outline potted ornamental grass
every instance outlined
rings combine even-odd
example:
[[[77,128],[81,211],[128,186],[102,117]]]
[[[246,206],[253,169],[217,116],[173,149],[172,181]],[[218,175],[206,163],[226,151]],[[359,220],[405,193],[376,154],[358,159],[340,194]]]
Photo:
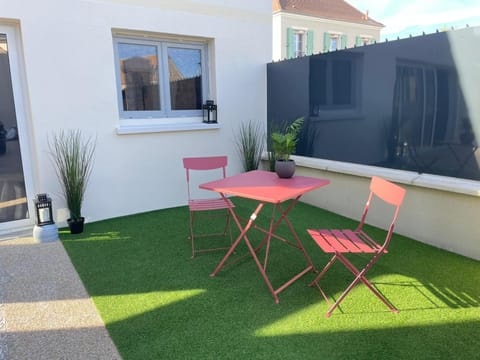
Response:
[[[244,171],[246,172],[258,169],[262,158],[263,151],[265,147],[265,134],[261,123],[251,120],[241,124],[237,134],[236,144],[238,152],[242,161]]]
[[[70,213],[70,218],[66,220],[72,234],[83,233],[84,218],[81,211],[85,192],[93,167],[93,161],[96,145],[96,140],[92,137],[84,138],[80,130],[61,130],[59,133],[55,134],[49,143],[50,154],[59,180],[62,188],[63,195],[65,199]]]
[[[290,125],[286,126],[281,130],[274,131],[271,135],[271,144],[275,159],[275,171],[280,178],[289,178],[293,176],[295,171],[295,161],[289,157],[294,153],[298,141],[298,137],[303,126],[304,118],[300,117],[293,121]]]

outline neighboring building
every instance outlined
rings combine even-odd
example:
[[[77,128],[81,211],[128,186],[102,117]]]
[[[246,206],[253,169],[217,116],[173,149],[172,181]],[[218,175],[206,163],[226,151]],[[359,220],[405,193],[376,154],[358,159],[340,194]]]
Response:
[[[363,13],[344,1],[340,0],[273,0],[273,60],[289,59],[296,57],[337,50],[376,42],[380,40],[380,31],[384,25],[370,18],[367,13]]]
[[[186,184],[182,160],[185,156],[225,154],[229,157],[228,174],[240,173],[242,166],[234,144],[234,133],[247,118],[266,124],[266,65],[271,59],[271,33],[272,25],[271,4],[265,1],[249,0],[169,0],[159,1],[137,0],[48,0],[41,2],[30,0],[12,1],[0,0],[0,121],[8,131],[5,154],[0,154],[0,234],[34,226],[33,200],[38,193],[47,193],[52,196],[56,222],[62,227],[69,215],[49,155],[48,138],[61,129],[81,129],[86,136],[94,135],[97,139],[94,169],[87,189],[83,211],[88,221],[92,221],[186,204]],[[218,124],[203,124],[201,107],[207,99],[213,99],[218,106]]]

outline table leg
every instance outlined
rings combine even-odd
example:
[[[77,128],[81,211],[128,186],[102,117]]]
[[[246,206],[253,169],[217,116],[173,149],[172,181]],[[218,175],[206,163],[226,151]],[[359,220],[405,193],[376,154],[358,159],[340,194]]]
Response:
[[[280,204],[276,204],[276,208],[278,208],[281,215],[279,219],[275,223],[273,227],[272,227],[270,231],[272,235],[278,227],[283,220],[287,225],[291,234],[292,234],[296,242],[296,246],[292,244],[284,239],[279,239],[284,241],[284,242],[301,250],[307,262],[311,267],[312,271],[317,272],[301,241],[293,227],[287,216],[288,214],[294,207],[301,197],[299,196],[292,201],[284,211]]]
[[[241,223],[233,208],[228,208],[241,234],[236,239],[224,257],[210,275],[213,278],[222,268],[242,239],[244,240],[264,280],[276,303],[279,303],[278,294],[298,279],[310,271],[316,271],[312,262],[294,229],[287,217],[288,214],[298,201],[300,196],[290,203],[285,211],[279,204],[275,205],[273,210],[269,228],[268,230],[257,227],[254,227],[266,233],[265,237],[257,247],[253,248],[246,234],[252,226],[254,226],[254,222],[264,205],[264,203],[260,203],[250,217],[247,223],[243,229]],[[266,273],[271,237],[275,237],[292,246],[300,250],[303,254],[308,264],[306,268],[286,282],[278,288],[274,289]],[[276,235],[274,233],[283,220],[286,223],[297,244],[292,243],[287,240]],[[265,257],[263,266],[256,254],[266,243],[267,245]],[[279,219],[275,220],[275,214],[277,207],[281,215]],[[221,194],[224,199],[225,196]]]
[[[279,304],[279,299],[276,292],[273,287],[267,276],[266,272],[258,258],[255,252],[255,251],[250,243],[246,238],[246,242],[247,246],[248,247],[261,274],[265,282],[275,301],[275,303]]]
[[[302,252],[307,262],[311,267],[312,271],[316,272],[316,270],[314,266],[301,241],[293,227],[287,217],[285,215],[284,220],[287,225],[288,226],[291,233],[295,239],[298,247]]]
[[[246,234],[252,225],[264,204],[260,203],[250,217],[245,227],[243,228],[238,218],[233,209],[234,208],[228,208],[237,226],[241,232],[228,251],[224,257],[220,262],[215,269],[209,276],[214,277],[220,270],[239,244],[243,238],[249,245],[248,237],[247,239]],[[255,251],[253,251],[253,255],[255,255]],[[252,246],[250,244],[249,248]]]

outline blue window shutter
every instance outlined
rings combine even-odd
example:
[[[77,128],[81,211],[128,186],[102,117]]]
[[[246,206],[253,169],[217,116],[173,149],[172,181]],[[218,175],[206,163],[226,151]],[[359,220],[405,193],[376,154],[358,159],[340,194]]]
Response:
[[[360,36],[356,36],[355,45],[357,46],[361,46],[362,44],[362,38]]]
[[[287,28],[287,59],[290,59],[294,57],[294,33],[292,28]]]
[[[342,36],[341,34],[341,49],[345,49],[347,45],[347,35],[343,34]]]
[[[306,55],[312,55],[313,53],[314,35],[313,31],[307,31],[307,42]]]
[[[323,51],[324,52],[328,52],[330,48],[330,36],[328,32],[325,32],[324,34]]]

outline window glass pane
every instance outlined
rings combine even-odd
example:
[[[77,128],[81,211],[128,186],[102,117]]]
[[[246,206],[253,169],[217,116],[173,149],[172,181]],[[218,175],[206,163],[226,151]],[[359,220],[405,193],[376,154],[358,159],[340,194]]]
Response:
[[[330,42],[330,51],[333,51],[337,49],[338,38],[336,37],[331,37]]]
[[[332,81],[333,93],[332,91],[333,99],[333,105],[350,105],[352,101],[351,102],[352,88],[352,79],[351,62],[348,60],[335,60],[332,64]]]
[[[294,36],[295,36],[295,56],[297,57],[306,55],[305,54],[304,48],[305,50],[304,32],[296,32]]]
[[[200,110],[202,105],[202,74],[201,51],[200,49],[169,47],[167,51],[168,55],[168,63],[170,87],[171,110]]]
[[[158,71],[158,60],[157,47],[148,45],[119,43],[118,48],[123,106],[123,111],[142,111],[161,110],[160,101]]]
[[[422,131],[422,139],[421,146],[431,146],[433,142],[433,137],[432,135],[434,127],[435,115],[436,84],[435,74],[433,69],[428,69],[428,67],[425,71],[425,108],[424,110],[425,114],[424,123]]]
[[[310,74],[310,91],[311,113],[313,116],[317,116],[319,111],[321,107],[327,105],[327,64],[325,60],[321,60],[317,58],[311,59]]]
[[[437,95],[438,99],[437,104],[437,118],[435,123],[434,138],[434,143],[444,143],[448,139],[447,132],[448,126],[451,119],[450,111],[451,113],[450,105],[453,101],[454,97],[450,90],[450,73],[448,70],[438,69],[437,72]]]

